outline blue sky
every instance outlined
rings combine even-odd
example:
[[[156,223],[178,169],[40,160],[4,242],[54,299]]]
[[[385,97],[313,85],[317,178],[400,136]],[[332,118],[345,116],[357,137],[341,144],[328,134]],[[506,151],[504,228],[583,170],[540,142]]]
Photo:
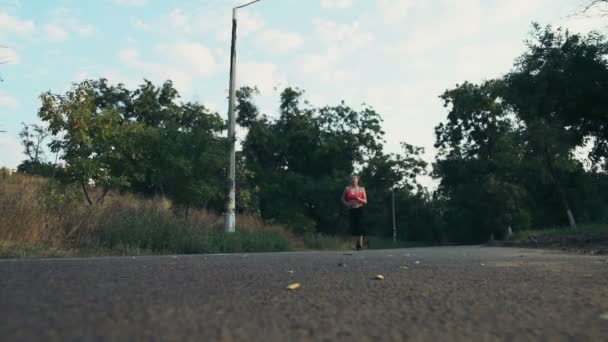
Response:
[[[437,96],[446,89],[464,81],[479,81],[499,76],[509,70],[515,57],[520,54],[532,21],[566,27],[574,31],[606,30],[607,18],[572,16],[585,0],[264,0],[239,12],[238,59],[238,84],[257,85],[262,93],[258,101],[263,111],[271,115],[276,113],[279,91],[286,86],[298,86],[306,90],[306,97],[315,105],[336,104],[342,100],[355,107],[363,103],[370,104],[383,115],[388,151],[397,152],[401,141],[425,147],[429,161],[433,158],[434,127],[445,118],[447,113]],[[0,66],[0,130],[8,131],[0,134],[0,166],[15,167],[23,158],[18,140],[21,122],[37,123],[38,96],[44,91],[63,92],[75,82],[88,78],[102,77],[134,87],[145,78],[158,83],[166,79],[172,79],[185,100],[199,101],[226,117],[231,6],[248,1],[218,0],[184,0],[178,1],[142,0],[111,0],[87,1],[65,0],[0,0],[0,44],[9,48],[0,50],[0,57],[10,62]]]

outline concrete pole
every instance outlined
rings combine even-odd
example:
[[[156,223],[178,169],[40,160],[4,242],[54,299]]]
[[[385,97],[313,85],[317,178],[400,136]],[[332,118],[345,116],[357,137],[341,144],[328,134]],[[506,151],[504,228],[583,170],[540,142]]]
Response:
[[[234,232],[235,230],[236,219],[235,210],[235,201],[236,185],[235,180],[236,174],[235,145],[236,141],[235,128],[235,116],[234,112],[235,106],[236,84],[236,35],[237,27],[236,8],[233,8],[232,15],[232,29],[231,52],[229,95],[228,124],[229,161],[228,184],[228,193],[226,218],[226,222],[225,230],[228,232]]]

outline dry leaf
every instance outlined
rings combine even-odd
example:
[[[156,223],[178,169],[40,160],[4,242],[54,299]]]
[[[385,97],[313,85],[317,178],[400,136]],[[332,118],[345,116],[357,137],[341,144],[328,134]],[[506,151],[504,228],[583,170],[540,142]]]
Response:
[[[300,283],[294,283],[289,285],[288,285],[286,289],[291,291],[299,289],[301,287]]]
[[[382,275],[377,275],[373,278],[376,280],[384,280],[384,276]]]

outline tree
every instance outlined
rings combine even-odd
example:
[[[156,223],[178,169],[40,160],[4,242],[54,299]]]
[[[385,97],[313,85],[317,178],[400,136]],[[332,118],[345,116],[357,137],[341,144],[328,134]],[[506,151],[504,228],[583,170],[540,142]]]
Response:
[[[45,161],[44,147],[43,143],[49,134],[43,126],[34,124],[28,125],[22,123],[23,127],[19,135],[22,143],[24,147],[24,153],[29,159],[33,163],[39,163]]]
[[[23,151],[27,158],[16,168],[19,172],[36,175],[47,176],[52,176],[54,173],[55,166],[47,162],[44,150],[49,133],[44,126],[34,124],[28,125],[23,122],[23,128],[19,134],[24,150]]]
[[[587,138],[594,137],[596,142],[591,154],[592,160],[598,161],[606,156],[604,147],[608,139],[608,100],[605,95],[608,90],[608,45],[603,36],[595,33],[583,36],[559,29],[554,30],[549,26],[543,29],[537,24],[533,24],[532,39],[527,42],[527,50],[518,60],[513,71],[505,77],[506,87],[506,100],[526,126],[528,151],[531,158],[536,158],[560,199],[572,228],[576,227],[568,195],[568,173],[572,173],[578,167],[573,155],[575,147],[584,145]]]
[[[225,139],[218,136],[226,126],[218,114],[208,111],[204,106],[194,103],[177,103],[179,95],[170,81],[158,87],[147,81],[133,92],[120,85],[109,85],[105,79],[84,81],[76,85],[63,96],[46,92],[41,96],[42,104],[38,116],[48,124],[54,139],[50,146],[53,152],[61,151],[66,165],[66,181],[79,183],[89,203],[101,202],[110,189],[130,190],[147,196],[168,195],[178,204],[188,207],[193,205],[221,207],[224,169],[222,161],[225,155]],[[89,185],[92,181],[101,191],[97,199],[93,201]]]
[[[446,124],[442,123],[436,127],[438,156],[434,166],[434,176],[441,179],[436,198],[444,204],[444,215],[451,240],[466,242],[479,242],[488,239],[492,234],[497,237],[503,236],[510,225],[523,230],[529,225],[529,214],[522,204],[526,201],[527,194],[523,187],[518,184],[518,169],[522,162],[521,133],[516,120],[508,111],[503,99],[504,84],[499,80],[493,80],[477,85],[466,82],[446,92],[440,96],[449,111]]]
[[[583,13],[587,13],[591,11],[593,9],[598,9],[599,12],[601,16],[607,16],[608,14],[608,0],[591,0],[584,6],[582,11]]]
[[[375,200],[370,202],[370,228],[375,234],[382,235],[390,225],[384,224],[390,220],[389,203],[385,197],[393,186],[400,191],[412,192],[420,188],[414,179],[425,171],[426,163],[420,159],[422,149],[403,143],[403,154],[383,154],[384,133],[381,128],[381,115],[365,104],[359,111],[341,103],[336,106],[312,107],[303,99],[304,91],[297,88],[287,88],[281,93],[279,114],[275,120],[260,113],[253,101],[257,91],[253,88],[242,88],[237,91],[237,121],[249,131],[243,143],[244,166],[249,174],[245,184],[239,182],[239,188],[254,196],[263,218],[285,223],[302,233],[341,233],[346,226],[345,211],[340,202],[339,197],[348,181],[350,175],[358,170],[362,176],[364,185],[369,186],[368,195]]]

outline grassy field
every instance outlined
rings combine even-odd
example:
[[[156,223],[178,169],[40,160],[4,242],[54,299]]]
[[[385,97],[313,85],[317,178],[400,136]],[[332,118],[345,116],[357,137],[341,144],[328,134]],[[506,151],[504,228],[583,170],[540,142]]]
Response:
[[[573,252],[597,254],[608,254],[608,224],[582,224],[575,230],[568,228],[558,228],[539,230],[534,230],[518,232],[508,239],[504,241],[492,243],[494,245],[558,249]]]
[[[71,256],[169,254],[232,252],[263,252],[284,251],[303,247],[303,241],[284,227],[266,224],[258,218],[250,215],[238,215],[238,233],[228,235],[223,232],[224,217],[203,210],[191,209],[187,213],[172,206],[171,202],[164,198],[144,199],[133,195],[110,193],[103,203],[88,205],[78,188],[61,186],[46,179],[16,174],[11,176],[3,175],[0,179],[0,206],[2,213],[0,220],[0,257]]]
[[[237,233],[227,234],[223,232],[224,217],[199,209],[191,209],[186,213],[175,208],[169,200],[162,198],[145,199],[128,194],[109,193],[103,203],[88,205],[78,187],[66,187],[42,178],[16,174],[9,176],[3,173],[0,177],[0,206],[2,213],[0,220],[0,258],[39,257],[131,256],[161,254],[192,254],[215,253],[264,252],[299,250],[352,250],[352,241],[347,237],[326,236],[321,234],[297,236],[290,230],[278,225],[269,225],[253,215],[238,215],[237,220]],[[394,243],[389,240],[370,238],[370,248],[386,248],[411,247],[406,243]]]

